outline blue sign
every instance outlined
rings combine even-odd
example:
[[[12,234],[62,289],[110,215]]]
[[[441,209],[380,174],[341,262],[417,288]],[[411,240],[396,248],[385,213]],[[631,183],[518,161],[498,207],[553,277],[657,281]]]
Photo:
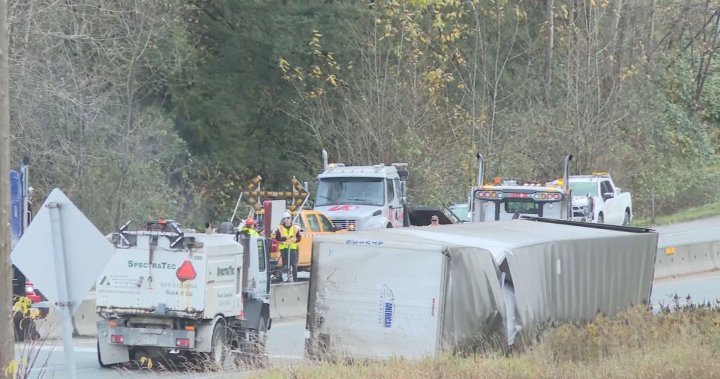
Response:
[[[19,239],[23,232],[23,188],[22,175],[19,171],[11,170],[10,173],[10,218],[11,234],[12,246]]]

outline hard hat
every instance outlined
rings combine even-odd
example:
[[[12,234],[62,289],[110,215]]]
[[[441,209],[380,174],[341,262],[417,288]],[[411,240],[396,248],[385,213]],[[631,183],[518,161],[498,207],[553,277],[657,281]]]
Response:
[[[245,226],[250,227],[254,226],[255,224],[255,220],[252,218],[247,218],[245,221]]]
[[[285,212],[283,215],[283,219],[290,219],[291,217],[290,213],[289,212]]]

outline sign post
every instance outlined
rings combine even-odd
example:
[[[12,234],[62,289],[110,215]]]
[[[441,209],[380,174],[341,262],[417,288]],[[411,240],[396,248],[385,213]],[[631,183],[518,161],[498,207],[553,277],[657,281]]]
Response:
[[[65,255],[61,222],[60,215],[60,205],[56,202],[51,202],[45,206],[49,209],[50,216],[51,236],[53,246],[55,274],[56,278],[58,293],[60,300],[55,305],[60,309],[62,318],[62,324],[64,355],[65,366],[72,379],[77,379],[76,367],[74,357],[72,315],[72,309],[69,297],[68,281],[66,276],[67,268],[66,269],[67,261]]]

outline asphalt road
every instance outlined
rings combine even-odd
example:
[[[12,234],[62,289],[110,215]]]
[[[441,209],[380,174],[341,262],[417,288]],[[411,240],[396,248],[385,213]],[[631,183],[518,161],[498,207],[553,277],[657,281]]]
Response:
[[[205,378],[241,377],[243,371],[227,367],[227,372],[211,373],[191,373],[175,371],[167,372],[156,370],[148,370],[100,368],[97,361],[96,339],[83,338],[74,340],[74,355],[77,372],[77,378],[108,379],[131,377]],[[273,324],[268,336],[267,348],[270,360],[275,364],[300,364],[303,358],[304,348],[305,319],[285,321]],[[34,346],[16,343],[16,356],[21,359],[36,356],[36,363],[30,371],[29,378],[70,378],[64,368],[63,344],[61,340],[49,341],[43,346]]]
[[[720,299],[720,271],[714,271],[672,278],[664,278],[656,280],[653,285],[652,296],[653,309],[656,311],[665,306],[669,306],[673,308],[676,306],[683,306],[691,304],[710,304],[718,307]]]
[[[720,216],[706,219],[688,222],[678,223],[665,226],[660,226],[652,228],[659,232],[659,236],[658,247],[664,247],[678,245],[682,243],[689,243],[696,242],[711,241],[720,239]]]
[[[653,308],[657,310],[661,306],[666,305],[715,302],[720,296],[720,271],[714,271],[673,278],[664,278],[656,280],[653,286],[652,300]],[[203,374],[180,372],[166,372],[131,370],[102,369],[97,365],[95,339],[76,339],[73,344],[78,378],[107,379],[130,376],[145,377],[169,377],[206,378],[243,377],[243,372],[236,370],[230,372]],[[274,322],[273,329],[269,332],[267,349],[272,363],[303,365],[303,359],[305,323],[303,319]],[[669,246],[683,242],[714,240],[720,236],[720,217],[715,218],[654,228],[660,232],[659,247]],[[22,344],[16,344],[16,353],[19,358],[30,356],[24,349],[30,348],[37,352],[37,361],[28,378],[71,378],[65,373],[62,341],[55,341],[52,346],[49,341],[43,346],[28,347]]]

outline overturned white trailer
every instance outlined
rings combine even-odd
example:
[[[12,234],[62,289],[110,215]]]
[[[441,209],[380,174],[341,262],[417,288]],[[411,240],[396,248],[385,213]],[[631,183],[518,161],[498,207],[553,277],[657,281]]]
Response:
[[[586,322],[600,313],[612,316],[630,305],[649,303],[658,235],[654,231],[646,229],[600,226],[565,221],[536,219],[500,222],[394,229],[322,237],[315,240],[308,307],[306,353],[310,358],[383,358],[397,356],[417,358],[460,349],[471,349],[486,343],[512,344],[517,335],[531,334],[538,327],[562,321]]]

